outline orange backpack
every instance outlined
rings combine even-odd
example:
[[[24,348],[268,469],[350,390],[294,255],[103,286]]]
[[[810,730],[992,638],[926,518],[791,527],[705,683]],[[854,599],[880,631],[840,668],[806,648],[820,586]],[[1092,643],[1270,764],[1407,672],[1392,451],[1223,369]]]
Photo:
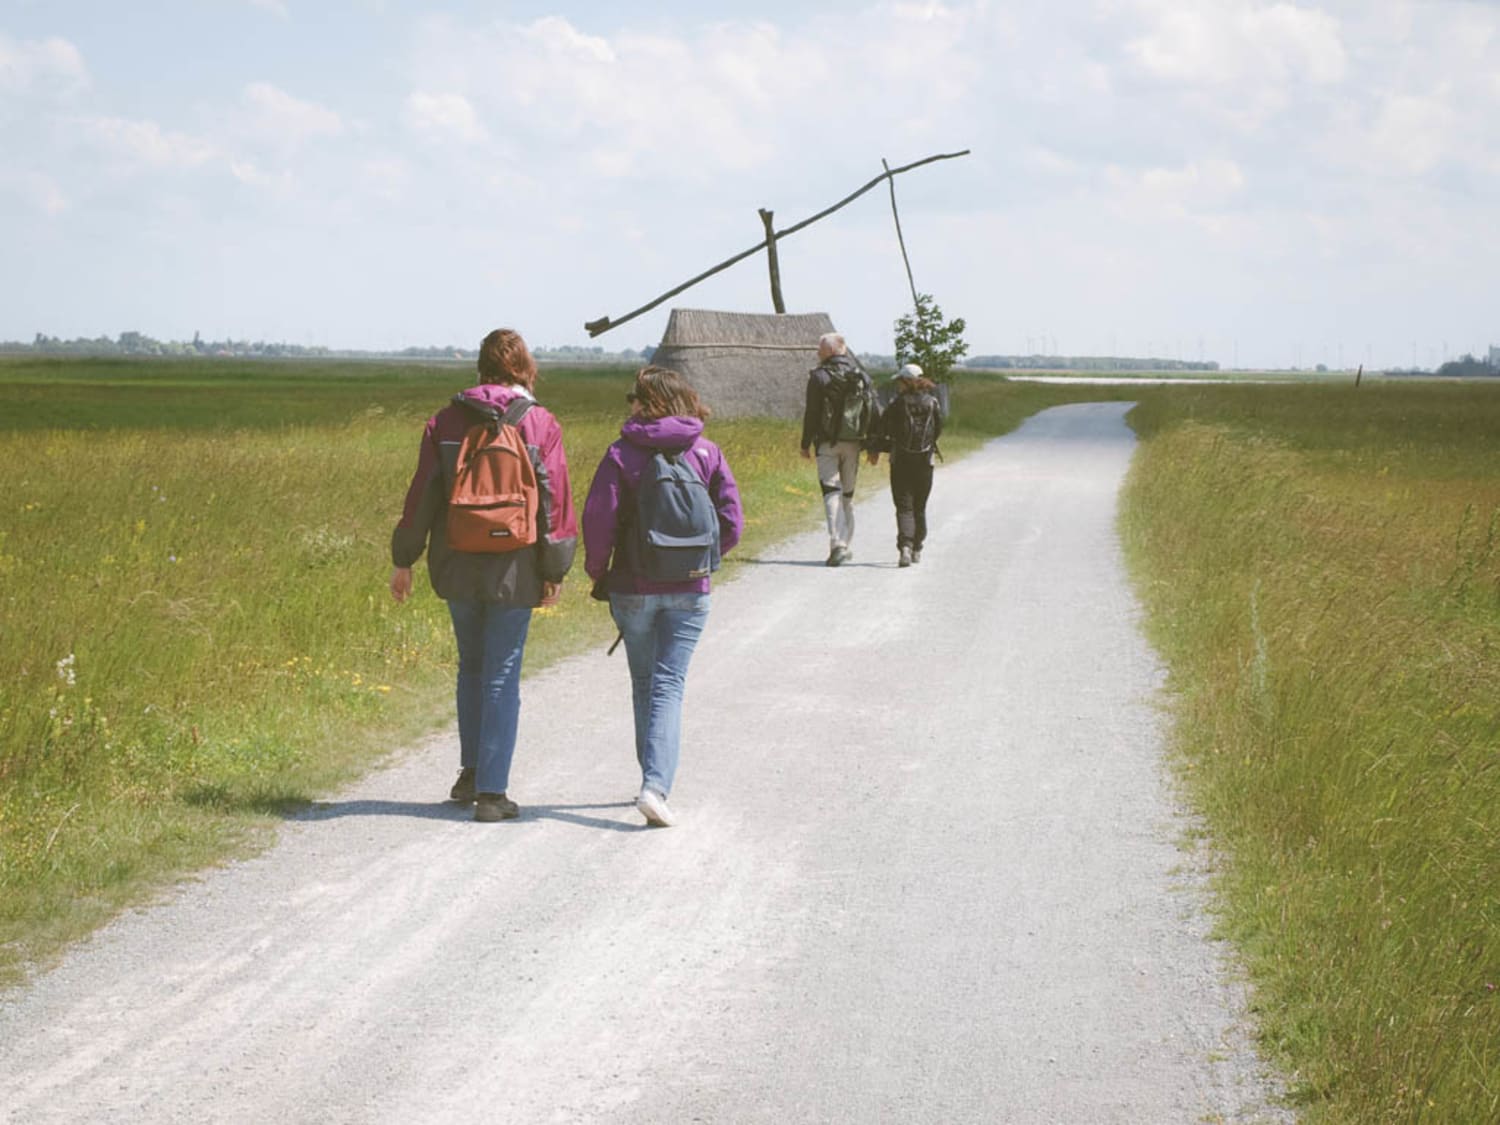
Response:
[[[528,449],[517,426],[533,401],[519,395],[503,413],[456,395],[453,402],[483,418],[468,428],[461,443],[447,511],[447,543],[454,550],[477,553],[504,553],[533,545],[537,541],[539,498],[537,474]]]

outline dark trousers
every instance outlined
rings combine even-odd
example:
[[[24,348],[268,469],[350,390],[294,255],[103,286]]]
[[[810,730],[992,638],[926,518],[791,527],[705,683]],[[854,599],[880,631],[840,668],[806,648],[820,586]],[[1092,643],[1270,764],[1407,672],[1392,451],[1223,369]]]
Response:
[[[929,454],[910,454],[894,453],[891,457],[890,484],[897,517],[898,549],[905,546],[920,551],[926,538],[926,504],[932,488],[933,468]]]

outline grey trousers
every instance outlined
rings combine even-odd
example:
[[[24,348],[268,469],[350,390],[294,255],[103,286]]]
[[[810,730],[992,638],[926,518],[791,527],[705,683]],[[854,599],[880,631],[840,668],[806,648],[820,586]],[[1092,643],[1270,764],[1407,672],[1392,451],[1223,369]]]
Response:
[[[816,448],[816,462],[828,526],[831,548],[851,546],[855,526],[853,500],[859,467],[861,448],[859,441],[851,440],[831,443],[821,443]]]

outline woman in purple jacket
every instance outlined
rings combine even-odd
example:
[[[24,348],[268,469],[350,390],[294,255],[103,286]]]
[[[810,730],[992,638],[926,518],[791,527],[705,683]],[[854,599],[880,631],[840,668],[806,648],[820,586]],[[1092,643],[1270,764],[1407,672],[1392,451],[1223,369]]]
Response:
[[[507,792],[519,721],[521,664],[534,606],[554,604],[575,555],[577,528],[559,421],[533,398],[537,367],[522,337],[510,329],[496,329],[482,340],[477,363],[480,381],[426,421],[416,470],[407,491],[402,517],[392,535],[390,592],[398,603],[411,595],[414,563],[426,552],[432,589],[447,603],[459,653],[456,695],[461,769],[449,797],[461,803],[475,802],[475,820],[491,822],[516,818],[520,811]],[[504,411],[523,396],[532,403],[516,424],[537,474],[539,497],[537,544],[503,554],[473,553],[450,548],[446,539],[448,499],[462,438],[478,417],[470,407]]]
[[[670,826],[677,820],[667,801],[679,761],[682,705],[686,671],[710,609],[709,576],[674,582],[653,581],[632,570],[628,552],[620,549],[622,523],[633,511],[642,474],[658,450],[682,455],[706,485],[719,519],[719,553],[727,553],[741,538],[743,519],[737,485],[721,450],[701,435],[709,412],[688,382],[676,371],[648,365],[637,374],[633,390],[626,396],[632,412],[621,428],[621,437],[608,448],[593,478],[583,515],[586,572],[608,591],[611,612],[624,640],[632,685],[636,751],[643,779],[636,805],[650,826]]]

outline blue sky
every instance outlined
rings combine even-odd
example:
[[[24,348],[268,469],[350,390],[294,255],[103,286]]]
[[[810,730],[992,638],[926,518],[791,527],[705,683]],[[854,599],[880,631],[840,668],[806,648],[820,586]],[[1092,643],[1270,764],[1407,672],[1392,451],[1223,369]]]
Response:
[[[474,343],[492,326],[515,326],[534,344],[639,347],[659,340],[668,305],[590,342],[584,321],[624,313],[761,238],[759,206],[786,226],[824,208],[891,165],[968,147],[973,154],[897,178],[902,223],[918,287],[967,320],[972,352],[1148,353],[1243,366],[1429,365],[1500,340],[1500,3],[1342,3],[1164,0],[760,3],[749,16],[744,5],[242,0],[142,4],[0,1],[0,339],[144,332],[162,338],[262,338],[351,348]],[[788,311],[827,311],[861,351],[890,351],[891,324],[910,302],[886,192],[882,188],[781,244]],[[686,307],[771,311],[763,258],[756,257],[675,298]]]

